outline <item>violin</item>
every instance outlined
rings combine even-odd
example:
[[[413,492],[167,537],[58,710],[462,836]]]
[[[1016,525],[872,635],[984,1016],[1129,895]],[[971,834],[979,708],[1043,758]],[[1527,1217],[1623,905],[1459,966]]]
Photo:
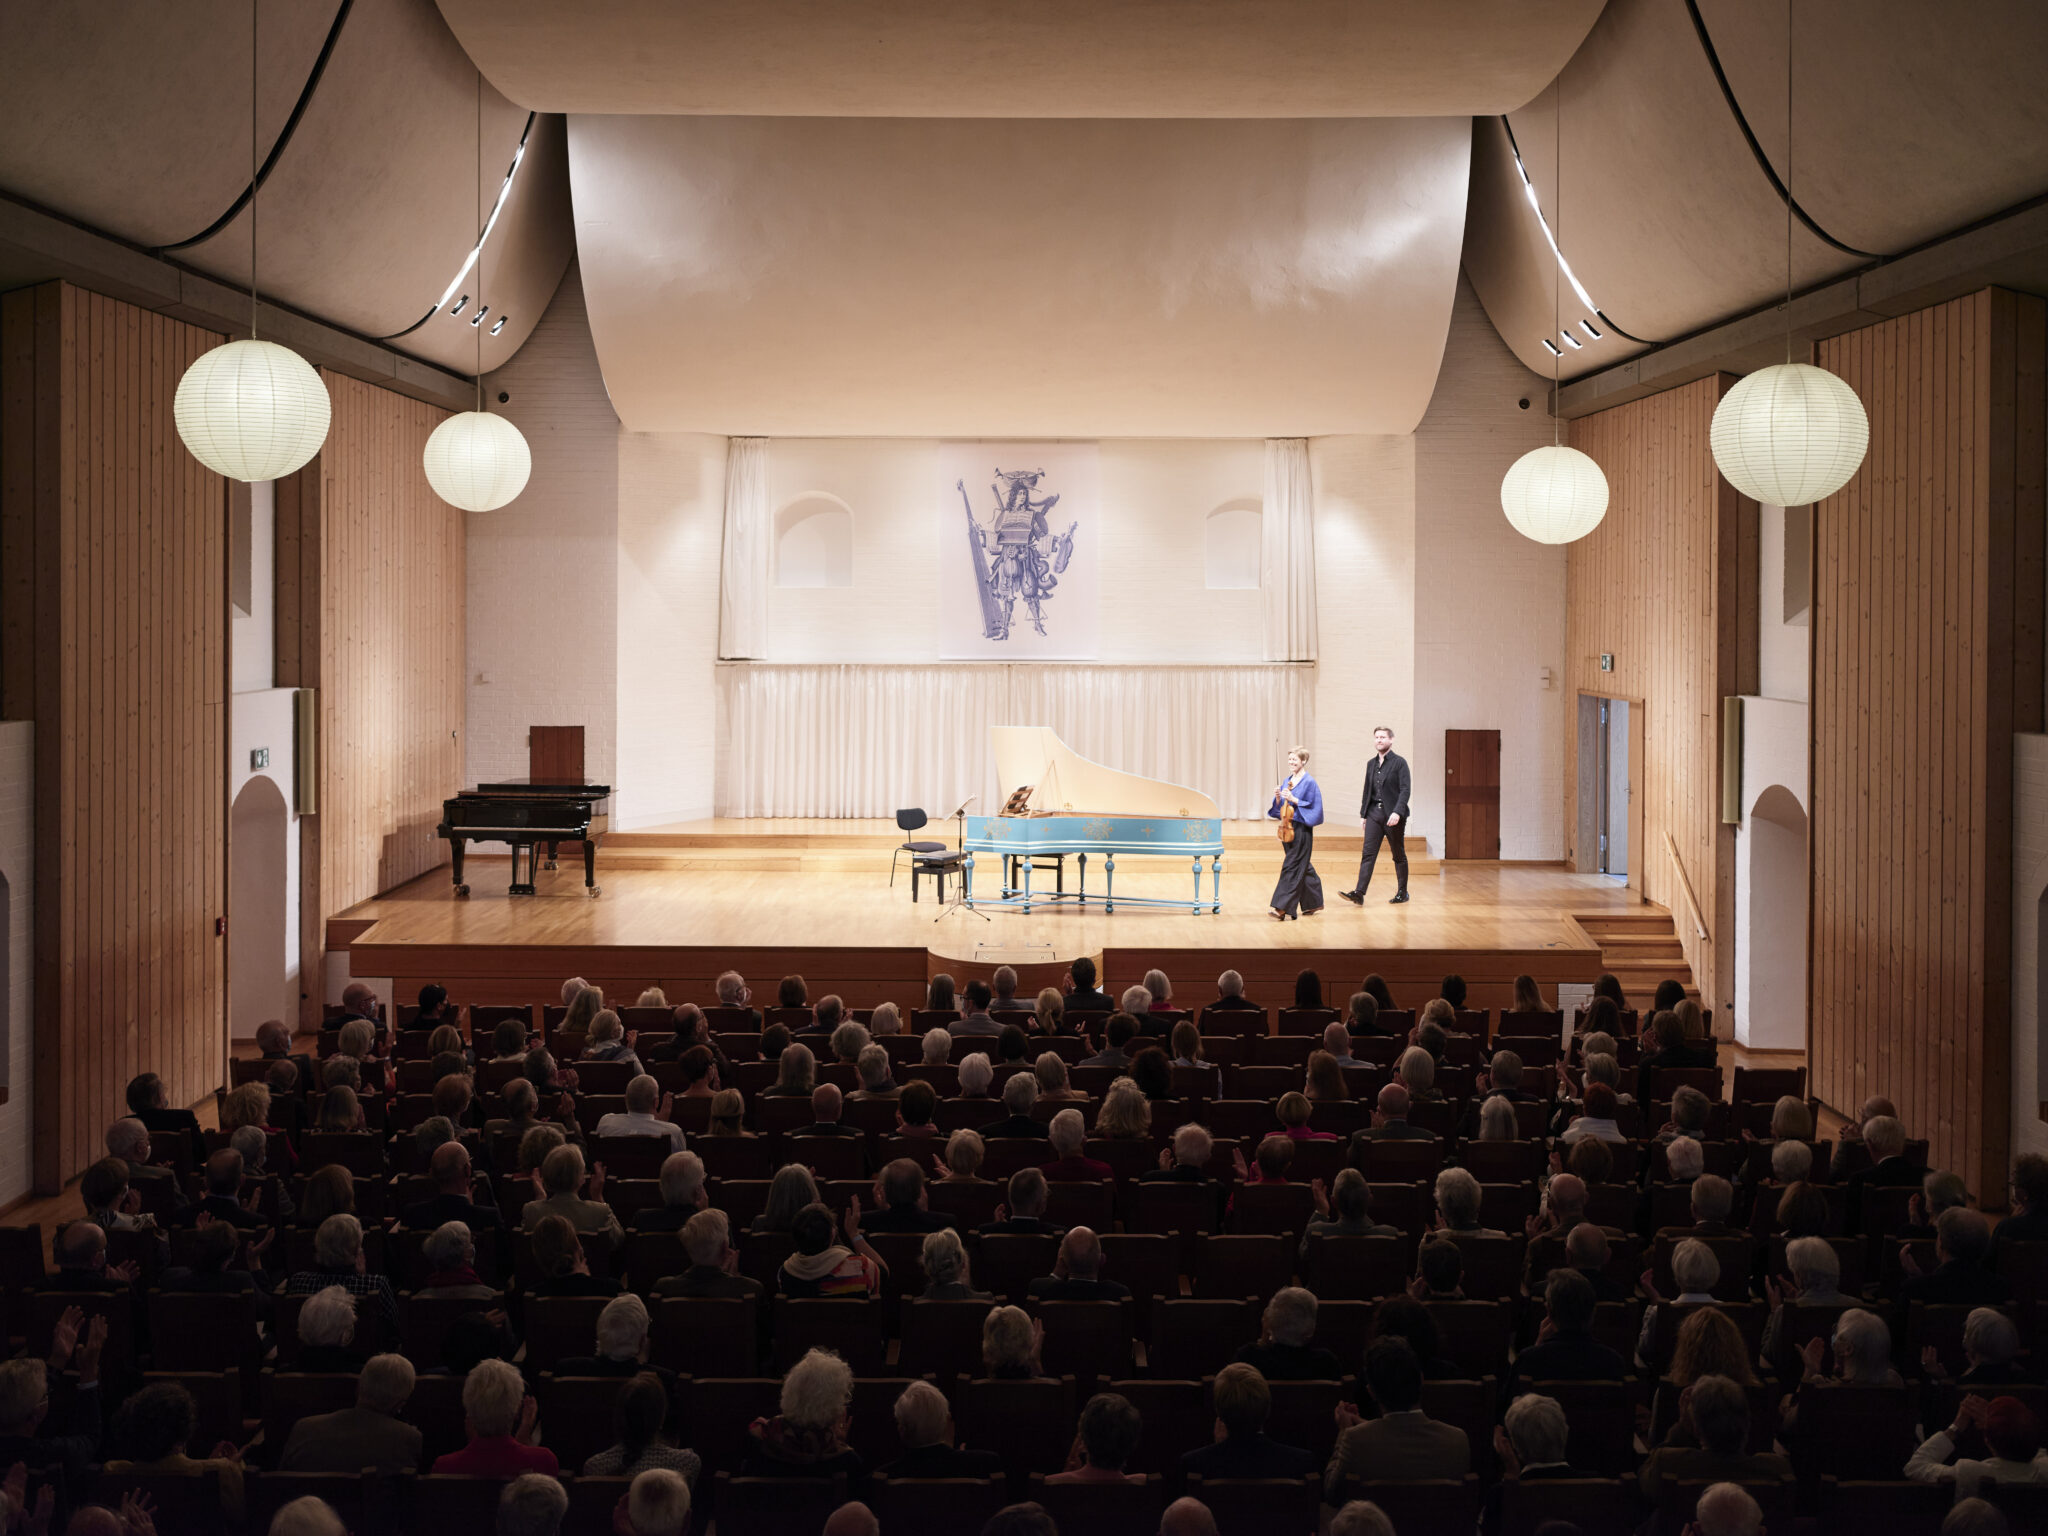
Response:
[[[1278,821],[1278,839],[1282,845],[1290,845],[1295,839],[1295,817],[1297,808],[1293,800],[1287,797],[1288,780],[1284,779],[1275,794],[1281,803],[1281,811]]]

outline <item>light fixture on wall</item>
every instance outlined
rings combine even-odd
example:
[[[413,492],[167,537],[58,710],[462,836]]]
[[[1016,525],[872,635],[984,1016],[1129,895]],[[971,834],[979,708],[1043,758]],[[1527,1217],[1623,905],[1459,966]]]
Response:
[[[490,308],[483,300],[482,244],[490,229],[485,221],[473,258],[478,280],[478,308],[470,323],[477,339],[476,372],[477,409],[451,416],[432,431],[424,448],[423,465],[428,482],[441,499],[465,511],[480,512],[499,509],[515,499],[525,487],[531,472],[531,449],[515,424],[484,409],[481,375],[481,323]],[[477,71],[477,162],[476,199],[481,204],[481,72]],[[490,332],[495,337],[503,321]]]
[[[1722,475],[1743,494],[1761,503],[1783,507],[1810,505],[1836,492],[1853,477],[1868,451],[1868,416],[1853,389],[1836,375],[1811,364],[1792,361],[1791,319],[1792,275],[1792,5],[1788,0],[1786,158],[1784,179],[1786,211],[1786,361],[1747,375],[1732,387],[1716,409],[1710,429],[1710,448]]]
[[[256,3],[252,0],[251,59],[251,176],[249,210],[251,257],[251,337],[226,343],[202,354],[184,371],[173,397],[174,421],[181,440],[196,459],[224,477],[243,482],[272,481],[300,469],[320,450],[331,422],[331,401],[317,373],[296,351],[257,338],[257,48]]]
[[[1502,481],[1501,502],[1505,515],[1518,532],[1535,542],[1554,545],[1570,543],[1590,533],[1605,516],[1610,492],[1604,473],[1589,455],[1559,442],[1558,393],[1560,348],[1546,338],[1544,344],[1553,356],[1553,444],[1527,452],[1512,465]],[[1561,247],[1561,76],[1553,82],[1554,103],[1555,165],[1557,176],[1557,236],[1552,242],[1555,261],[1553,284],[1553,323],[1559,336],[1576,348],[1581,345],[1558,323],[1561,310],[1560,284],[1564,263]]]

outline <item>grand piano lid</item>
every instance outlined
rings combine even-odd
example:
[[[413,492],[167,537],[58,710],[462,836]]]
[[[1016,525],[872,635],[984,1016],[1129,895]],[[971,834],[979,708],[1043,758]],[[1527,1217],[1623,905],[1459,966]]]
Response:
[[[610,787],[573,778],[532,777],[481,783],[474,789],[461,792],[467,795],[498,796],[519,796],[533,798],[598,799],[608,798]]]
[[[1051,728],[1042,726],[991,726],[991,746],[1004,801],[1024,785],[1033,787],[1027,806],[1031,814],[1084,814],[1166,818],[1220,819],[1221,811],[1214,799],[1192,788],[1115,769],[1090,761],[1065,744]]]

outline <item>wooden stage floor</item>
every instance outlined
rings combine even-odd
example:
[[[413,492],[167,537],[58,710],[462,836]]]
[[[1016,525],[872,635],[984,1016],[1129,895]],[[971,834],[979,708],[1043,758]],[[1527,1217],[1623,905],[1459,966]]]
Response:
[[[1420,982],[1456,969],[1474,984],[1474,1006],[1500,1006],[1515,973],[1526,969],[1547,984],[1592,980],[1603,967],[1602,949],[1580,918],[1669,933],[1669,915],[1606,877],[1577,875],[1557,866],[1413,861],[1410,903],[1393,907],[1394,872],[1384,854],[1362,910],[1335,898],[1356,874],[1357,833],[1318,840],[1318,862],[1330,904],[1319,916],[1281,924],[1266,914],[1279,859],[1269,828],[1234,823],[1227,832],[1221,913],[1091,905],[941,915],[929,881],[913,904],[906,865],[889,886],[890,851],[903,835],[883,822],[723,822],[607,836],[598,856],[599,899],[584,895],[580,857],[539,875],[537,896],[509,897],[506,860],[472,857],[467,872],[472,895],[458,900],[445,867],[331,919],[328,946],[348,948],[352,975],[391,979],[400,998],[418,981],[443,980],[467,1002],[552,1000],[564,975],[583,974],[616,998],[621,987],[660,983],[674,999],[702,998],[706,981],[729,963],[749,975],[758,1001],[777,976],[793,970],[860,1007],[887,997],[908,1002],[907,985],[944,969],[961,979],[1010,963],[1035,987],[1080,955],[1095,955],[1118,986],[1141,953],[1207,987],[1216,970],[1233,964],[1273,997],[1275,980],[1314,965],[1347,993],[1368,970]],[[1186,898],[1192,881],[1184,863],[1166,858],[1119,861],[1118,894]],[[992,891],[994,875],[983,860],[976,890]]]

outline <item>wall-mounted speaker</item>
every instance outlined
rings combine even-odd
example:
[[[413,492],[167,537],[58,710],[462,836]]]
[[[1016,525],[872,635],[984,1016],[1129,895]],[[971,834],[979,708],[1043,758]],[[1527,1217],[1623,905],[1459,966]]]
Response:
[[[318,709],[317,690],[299,687],[293,691],[294,743],[294,792],[296,809],[299,815],[318,814]]]
[[[1740,825],[1742,818],[1742,774],[1744,703],[1742,696],[1725,696],[1723,704],[1721,787],[1721,820],[1723,824]]]

